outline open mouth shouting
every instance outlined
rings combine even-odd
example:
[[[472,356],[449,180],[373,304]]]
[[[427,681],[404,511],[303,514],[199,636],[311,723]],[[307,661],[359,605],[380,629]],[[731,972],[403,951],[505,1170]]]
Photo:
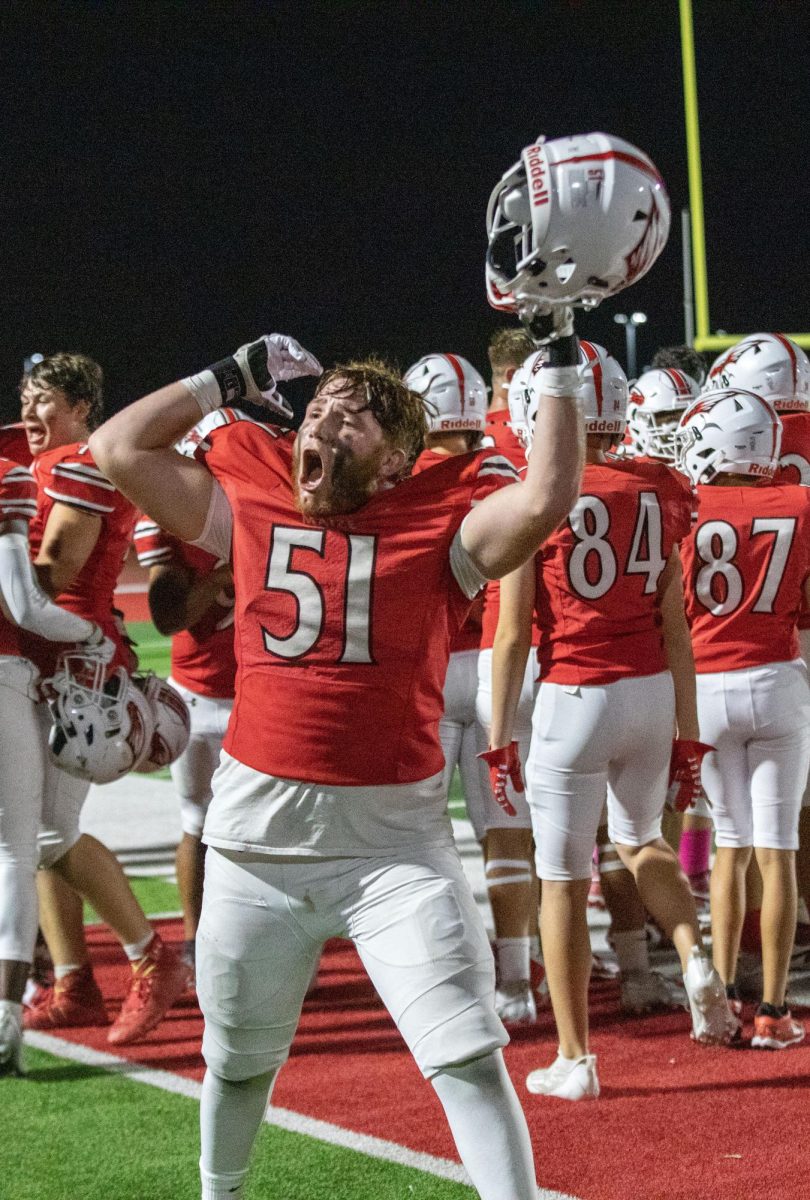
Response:
[[[323,481],[326,473],[324,455],[320,449],[311,446],[304,449],[301,454],[298,475],[298,485],[300,490],[309,493],[315,492]]]
[[[24,428],[29,450],[34,455],[40,453],[46,445],[48,438],[48,430],[43,424],[37,421],[24,421]]]

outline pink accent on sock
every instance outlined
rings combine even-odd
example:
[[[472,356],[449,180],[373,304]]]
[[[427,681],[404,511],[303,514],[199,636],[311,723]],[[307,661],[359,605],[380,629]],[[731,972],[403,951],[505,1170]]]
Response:
[[[687,830],[682,833],[680,842],[679,855],[680,863],[686,875],[691,876],[702,874],[708,871],[711,846],[712,830],[708,828]]]

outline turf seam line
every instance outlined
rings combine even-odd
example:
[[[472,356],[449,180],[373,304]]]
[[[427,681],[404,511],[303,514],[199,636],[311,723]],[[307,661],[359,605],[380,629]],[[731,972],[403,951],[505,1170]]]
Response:
[[[469,1176],[460,1164],[402,1146],[396,1143],[359,1133],[286,1109],[270,1105],[265,1118],[265,1123],[330,1144],[402,1166],[416,1169],[430,1175],[470,1186]],[[164,1070],[152,1068],[69,1040],[36,1031],[26,1031],[24,1043],[58,1057],[125,1076],[134,1081],[199,1101],[202,1088],[200,1083]],[[570,1195],[539,1187],[537,1200],[578,1200]]]

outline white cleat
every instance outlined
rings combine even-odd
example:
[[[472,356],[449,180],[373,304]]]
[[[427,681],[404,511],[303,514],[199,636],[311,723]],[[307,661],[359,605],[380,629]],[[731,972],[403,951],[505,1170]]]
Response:
[[[0,1005],[0,1075],[11,1075],[22,1076],[24,1073],[22,1061],[22,1052],[23,1038],[21,1020],[11,1011],[7,1007]]]
[[[537,1019],[537,1007],[530,980],[502,983],[497,989],[495,995],[495,1009],[503,1024],[534,1024]]]
[[[621,977],[621,1008],[623,1012],[633,1015],[640,1015],[664,1009],[687,1008],[687,1000],[682,989],[656,971],[639,970],[625,972]]]
[[[696,1042],[705,1045],[727,1045],[738,1037],[741,1027],[740,1021],[731,1011],[726,995],[725,988],[717,972],[698,946],[692,948],[686,973],[683,977],[692,1017],[693,1027],[691,1035]]]
[[[533,1071],[526,1078],[526,1088],[533,1094],[546,1095],[573,1101],[598,1098],[601,1091],[596,1070],[596,1056],[591,1053],[572,1060],[566,1059],[558,1053],[558,1057],[550,1067]]]

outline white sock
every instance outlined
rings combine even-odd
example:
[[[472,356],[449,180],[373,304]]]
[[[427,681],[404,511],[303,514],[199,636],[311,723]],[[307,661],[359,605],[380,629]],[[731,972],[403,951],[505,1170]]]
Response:
[[[497,959],[499,983],[507,983],[528,980],[530,976],[529,955],[529,937],[514,937],[512,938],[496,938],[495,942]]]
[[[200,1166],[201,1180],[201,1200],[243,1200],[244,1194],[244,1183],[247,1171],[214,1175],[208,1172]]]
[[[137,942],[123,945],[124,951],[131,962],[137,961],[143,957],[154,936],[154,931],[152,929],[144,938]]]
[[[612,940],[621,973],[625,974],[629,972],[640,971],[647,972],[650,968],[646,933],[644,929],[612,932]]]
[[[201,1150],[200,1166],[203,1200],[241,1200],[241,1185],[246,1176],[251,1151],[265,1112],[277,1071],[270,1071],[244,1081],[228,1082],[207,1069],[203,1081],[200,1108]]]
[[[537,1188],[531,1144],[524,1114],[506,1069],[501,1051],[497,1050],[464,1066],[448,1067],[432,1078],[431,1082],[444,1109],[459,1155],[481,1200],[537,1200]]]
[[[70,963],[68,964],[54,965],[54,975],[57,982],[70,973],[80,969],[81,964],[74,964]]]

